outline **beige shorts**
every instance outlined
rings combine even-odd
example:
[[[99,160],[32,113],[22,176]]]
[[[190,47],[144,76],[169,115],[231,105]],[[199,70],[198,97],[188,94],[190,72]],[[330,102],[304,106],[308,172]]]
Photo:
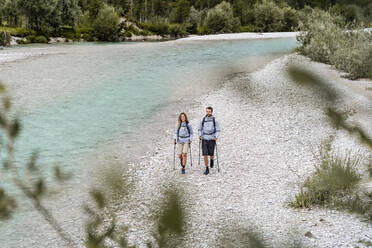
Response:
[[[188,153],[189,145],[188,143],[182,144],[184,143],[178,143],[177,146],[177,154],[181,154],[183,153],[187,154]]]

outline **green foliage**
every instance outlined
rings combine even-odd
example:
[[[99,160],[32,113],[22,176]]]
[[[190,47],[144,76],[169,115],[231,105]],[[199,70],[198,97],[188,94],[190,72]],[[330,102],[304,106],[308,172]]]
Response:
[[[181,37],[183,37],[187,35],[186,29],[185,26],[184,26],[180,24],[173,24],[169,25],[169,32],[171,36],[176,38]]]
[[[99,10],[97,17],[93,23],[93,34],[98,40],[103,41],[115,41],[118,39],[119,31],[119,17],[114,8],[107,6],[105,6],[105,7]]]
[[[164,35],[169,34],[169,25],[167,23],[161,22],[156,22],[152,23],[149,23],[147,27],[149,28],[147,29],[153,33],[160,35]]]
[[[202,26],[198,26],[197,30],[197,34],[202,35],[210,34],[211,32],[206,26],[200,25]]]
[[[298,50],[301,54],[305,55],[316,61],[333,64],[339,69],[343,70],[348,73],[350,78],[355,79],[361,77],[369,77],[372,72],[372,33],[361,30],[359,26],[351,25],[347,25],[345,29],[345,21],[339,16],[334,16],[327,12],[319,10],[314,10],[309,18],[300,23],[301,34],[296,38],[300,43]],[[354,29],[354,31],[347,31],[347,29]]]
[[[178,23],[184,23],[187,19],[189,17],[190,11],[190,2],[187,0],[177,0],[177,2],[175,4],[175,8],[173,8],[173,10],[171,14],[171,22]]]
[[[315,171],[305,181],[299,194],[296,195],[294,201],[290,203],[291,206],[296,207],[303,207],[307,208],[314,205],[327,206],[331,206],[344,197],[350,194],[355,188],[356,184],[360,181],[361,177],[357,170],[360,167],[362,159],[362,154],[358,153],[354,155],[349,152],[344,154],[336,153],[332,152],[332,142],[335,137],[331,136],[320,144],[318,154],[315,154],[318,162],[315,166]]]
[[[105,3],[104,0],[90,0],[88,1],[87,2],[87,8],[89,15],[90,21],[93,22],[97,17],[101,9],[104,8]]]
[[[40,36],[30,35],[26,37],[27,40],[25,44],[32,43],[48,43],[48,39],[44,36],[38,35]]]
[[[157,226],[158,228],[158,236],[156,237],[158,244],[160,248],[165,247],[171,247],[180,246],[181,240],[177,241],[169,238],[174,234],[179,237],[183,236],[185,232],[185,225],[184,227],[185,219],[185,214],[181,203],[179,194],[175,191],[168,191],[166,194],[167,199],[165,200],[164,204],[161,208],[162,212],[159,218]]]
[[[239,19],[234,17],[233,15],[233,11],[231,6],[230,3],[224,1],[208,11],[204,23],[205,25],[208,30],[213,33],[229,33],[238,31],[239,25],[240,27],[240,23]]]
[[[6,22],[7,25],[10,26],[15,27],[20,25],[22,21],[21,18],[21,12],[19,8],[18,3],[16,0],[4,0],[2,7],[0,5],[0,13]],[[1,21],[0,23],[1,25]]]
[[[246,248],[268,248],[272,247],[285,248],[297,248],[306,247],[302,243],[300,239],[294,235],[289,235],[292,236],[290,240],[281,242],[280,244],[275,244],[275,246],[271,246],[267,244],[262,233],[257,230],[260,229],[256,227],[244,228],[237,225],[233,225],[233,227],[227,229],[223,229],[217,236],[217,243],[216,247],[220,247],[239,248],[243,247]],[[228,224],[231,226],[231,223]]]
[[[0,169],[1,182],[11,183],[18,188],[23,195],[23,197],[31,201],[34,207],[69,246],[75,246],[68,234],[64,232],[64,231],[48,209],[43,206],[42,199],[49,194],[56,191],[51,184],[47,185],[46,181],[46,177],[40,169],[40,167],[37,163],[38,153],[34,152],[25,167],[19,166],[16,160],[14,150],[14,144],[22,129],[20,120],[12,111],[12,107],[10,98],[7,94],[6,87],[2,84],[0,84],[0,98],[1,108],[0,115],[0,125],[4,135],[6,151],[6,155],[2,162],[3,165]],[[0,219],[10,218],[14,212],[18,199],[12,197],[7,195],[4,190],[0,188]],[[55,181],[60,182],[69,177],[56,167],[55,168]],[[22,195],[16,194],[17,198],[22,198]],[[20,171],[21,168],[27,171]]]
[[[186,29],[186,31],[185,36],[187,33],[192,34],[197,34],[198,30],[197,29],[198,26],[197,23],[193,23],[191,24],[185,24],[184,26]]]
[[[255,32],[257,29],[257,27],[253,25],[248,25],[244,26],[240,26],[239,28],[239,32]]]
[[[22,27],[23,28],[6,27],[0,27],[0,32],[4,31],[8,33],[12,36],[21,37],[25,37],[29,35],[36,35],[36,32],[34,30],[30,29],[26,29]]]
[[[0,46],[5,46],[9,45],[10,41],[10,37],[11,38],[9,34],[10,33],[8,33],[5,31],[0,31]]]
[[[17,206],[15,200],[11,197],[8,196],[3,189],[0,188],[0,220],[4,220],[10,218]]]
[[[282,8],[279,7],[276,3],[271,0],[264,0],[260,3],[255,4],[254,9],[254,14],[255,24],[260,31],[263,32],[268,32],[281,31],[285,26],[284,16],[284,12]]]

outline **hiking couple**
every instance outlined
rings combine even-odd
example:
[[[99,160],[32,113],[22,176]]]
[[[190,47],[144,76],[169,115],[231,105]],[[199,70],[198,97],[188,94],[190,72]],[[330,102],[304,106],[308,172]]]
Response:
[[[209,174],[209,165],[212,169],[214,165],[214,151],[216,144],[217,139],[220,133],[220,128],[219,124],[213,115],[213,107],[206,107],[206,115],[200,122],[198,129],[199,140],[203,141],[202,142],[202,152],[204,159],[205,166],[206,168],[204,174],[207,175]],[[193,130],[191,125],[188,120],[187,116],[183,111],[179,116],[177,125],[175,129],[174,136],[174,144],[177,145],[177,153],[180,160],[181,169],[181,173],[185,175],[185,168],[187,160],[187,154],[191,146],[193,135]],[[208,161],[208,156],[210,157],[210,161]],[[199,154],[200,156],[200,149]]]

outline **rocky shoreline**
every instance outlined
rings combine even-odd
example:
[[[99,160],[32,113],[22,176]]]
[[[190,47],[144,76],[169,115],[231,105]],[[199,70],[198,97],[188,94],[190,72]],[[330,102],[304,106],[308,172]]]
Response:
[[[313,170],[315,161],[311,152],[310,145],[316,146],[331,133],[336,133],[335,146],[341,150],[350,149],[354,150],[359,149],[367,154],[368,152],[357,140],[342,130],[337,131],[331,126],[323,109],[325,103],[319,100],[315,93],[297,86],[289,80],[285,70],[289,65],[300,64],[312,69],[322,78],[326,79],[343,97],[343,101],[339,103],[339,108],[354,108],[356,113],[354,121],[366,124],[366,131],[371,132],[370,126],[372,115],[370,111],[371,98],[351,90],[345,84],[352,82],[341,78],[326,65],[312,62],[305,58],[296,54],[290,54],[274,61],[261,70],[250,74],[239,74],[228,78],[220,89],[196,99],[189,109],[185,109],[195,129],[205,106],[212,105],[222,128],[222,134],[218,144],[221,174],[214,168],[209,176],[203,176],[203,166],[198,165],[198,142],[195,137],[192,151],[193,159],[193,167],[188,166],[185,176],[172,169],[173,160],[170,148],[172,130],[167,130],[157,144],[155,149],[131,166],[130,173],[134,174],[137,181],[129,205],[118,206],[122,211],[119,216],[119,222],[127,224],[130,228],[129,242],[144,248],[148,242],[153,242],[154,223],[149,219],[157,213],[153,206],[161,202],[162,193],[170,187],[175,187],[181,190],[184,197],[183,204],[187,214],[187,231],[185,239],[185,247],[216,247],[220,234],[238,227],[260,232],[269,245],[276,247],[288,241],[299,239],[307,247],[367,247],[366,243],[372,242],[372,224],[365,221],[358,215],[327,209],[298,210],[288,207],[288,203],[299,189],[299,185]]]
[[[294,38],[299,32],[282,32],[262,33],[258,33],[246,32],[244,33],[218,34],[214,35],[201,35],[203,36],[195,35],[190,35],[186,37],[178,38],[173,38],[169,35],[146,35],[148,36],[140,35],[133,35],[122,40],[119,42],[142,42],[147,41],[151,42],[156,41],[168,41],[172,40],[183,41],[197,41],[220,40],[231,40],[254,39],[260,39],[283,38]],[[84,40],[78,41],[74,41],[70,39],[61,37],[51,37],[47,44],[65,43],[76,42],[84,42]],[[19,45],[19,41],[27,42],[25,38],[10,36],[9,46],[14,46]]]

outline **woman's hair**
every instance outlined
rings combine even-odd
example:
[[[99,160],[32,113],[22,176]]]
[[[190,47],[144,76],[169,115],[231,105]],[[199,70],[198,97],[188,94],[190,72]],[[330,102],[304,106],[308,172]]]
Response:
[[[181,121],[181,116],[184,115],[185,117],[185,122],[188,123],[188,119],[186,114],[183,112],[179,114],[178,121],[178,126],[176,127],[180,128],[182,120]]]

